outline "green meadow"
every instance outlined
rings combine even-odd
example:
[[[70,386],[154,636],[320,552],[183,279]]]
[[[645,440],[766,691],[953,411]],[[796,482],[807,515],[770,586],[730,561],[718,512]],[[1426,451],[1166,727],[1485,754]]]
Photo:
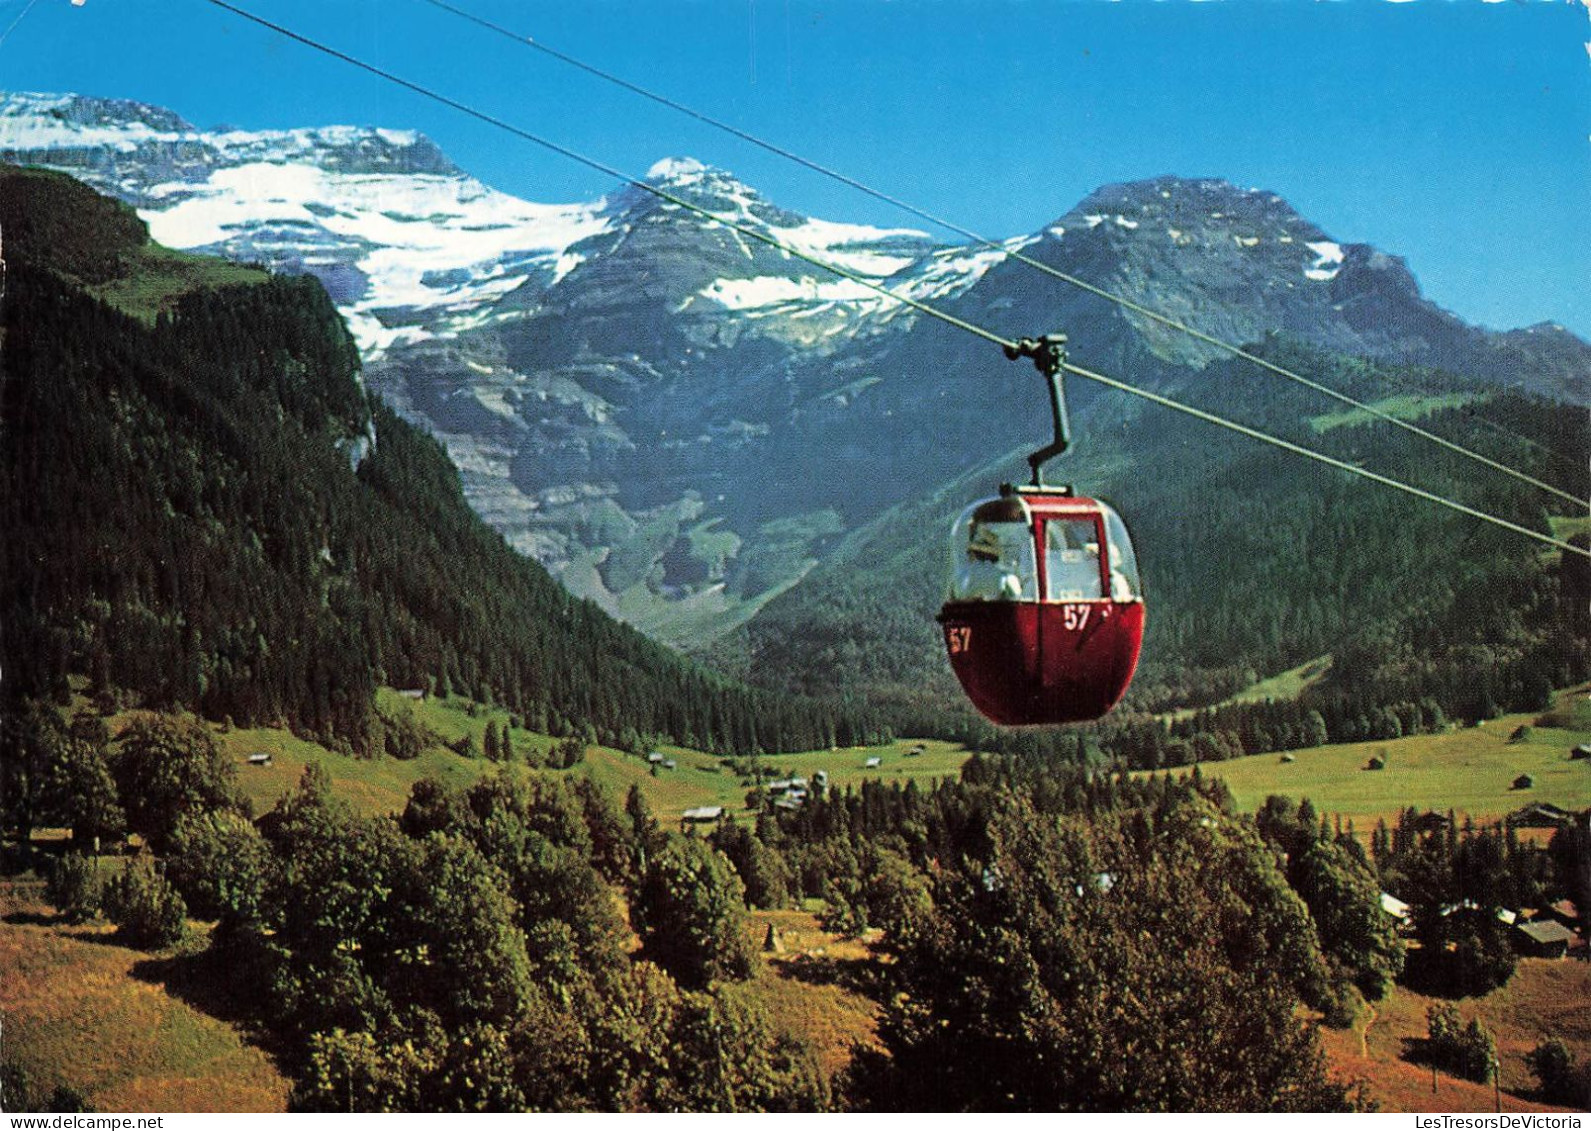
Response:
[[[483,757],[463,757],[448,747],[469,735],[477,752],[482,751],[487,723],[507,726],[509,712],[462,699],[411,701],[386,688],[378,694],[378,705],[388,716],[405,713],[440,737],[443,744],[430,746],[418,758],[403,760],[387,757],[364,759],[338,754],[278,729],[236,727],[215,733],[238,767],[238,784],[257,812],[265,812],[296,785],[308,763],[320,764],[332,778],[336,792],[362,814],[388,813],[402,810],[414,783],[428,776],[465,788],[498,768]],[[652,767],[645,757],[601,746],[588,746],[583,762],[567,772],[585,775],[604,787],[620,804],[631,786],[639,786],[654,812],[663,820],[677,820],[686,809],[718,805],[732,814],[745,812],[745,798],[755,779],[736,772],[725,758],[669,744],[655,747],[675,768]],[[758,761],[765,780],[828,773],[831,787],[855,786],[866,780],[914,782],[927,789],[935,780],[956,775],[970,754],[953,742],[901,740],[887,745],[765,756]],[[516,757],[508,772],[525,773],[525,754],[545,755],[559,739],[514,727],[509,732]],[[270,754],[270,765],[248,764],[250,755]],[[865,764],[874,757],[880,761],[875,768]]]
[[[1225,781],[1242,811],[1254,811],[1270,794],[1309,798],[1321,811],[1349,818],[1363,831],[1409,807],[1455,812],[1482,821],[1495,820],[1535,800],[1574,810],[1591,806],[1591,760],[1571,761],[1571,748],[1591,740],[1591,702],[1583,689],[1561,697],[1559,709],[1547,715],[1513,715],[1437,734],[1296,750],[1289,757],[1273,753],[1201,765],[1201,774]],[[309,762],[325,767],[339,795],[364,814],[401,811],[415,782],[429,776],[464,788],[498,768],[482,757],[463,757],[447,747],[468,735],[479,752],[488,722],[506,726],[508,712],[458,699],[411,702],[386,689],[378,700],[386,713],[407,712],[443,739],[412,760],[349,758],[275,728],[229,729],[216,735],[238,763],[238,784],[260,813],[293,788]],[[638,786],[658,817],[672,821],[687,809],[715,805],[739,815],[755,780],[718,755],[666,744],[655,748],[676,767],[650,766],[645,757],[601,746],[587,746],[585,760],[568,772],[590,777],[620,801],[631,786]],[[854,787],[866,780],[916,782],[923,788],[958,773],[970,753],[949,742],[900,740],[888,745],[763,756],[757,763],[765,780],[827,773],[832,788]],[[516,727],[509,733],[517,756],[509,772],[524,772],[524,754],[544,755],[558,739]],[[247,765],[249,755],[270,753],[271,765]],[[1302,668],[1283,677],[1295,685],[1309,679]],[[1530,788],[1513,787],[1522,775],[1532,779]],[[1383,770],[1367,769],[1373,758],[1383,761]]]
[[[1479,726],[1393,740],[1346,744],[1296,750],[1288,756],[1272,753],[1202,765],[1201,774],[1225,781],[1241,810],[1253,811],[1271,794],[1310,799],[1318,810],[1353,820],[1360,832],[1368,832],[1378,818],[1392,823],[1399,812],[1408,807],[1454,813],[1490,822],[1533,802],[1547,802],[1569,810],[1591,807],[1591,759],[1570,760],[1571,749],[1591,740],[1591,704],[1583,687],[1560,698],[1560,706],[1547,716],[1521,714],[1492,719]],[[1525,775],[1532,779],[1529,788],[1515,788],[1514,782]],[[1382,770],[1367,769],[1377,757],[1385,764]]]

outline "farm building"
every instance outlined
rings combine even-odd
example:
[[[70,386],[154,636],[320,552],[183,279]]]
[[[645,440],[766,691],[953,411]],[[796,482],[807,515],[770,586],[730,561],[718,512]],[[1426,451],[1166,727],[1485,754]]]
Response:
[[[1512,783],[1511,788],[1515,790],[1522,790],[1534,788],[1534,780],[1532,776],[1528,774],[1521,774],[1514,779]]]
[[[724,810],[722,806],[704,806],[685,810],[681,817],[681,826],[682,830],[691,825],[716,823],[722,818]]]
[[[1406,925],[1411,922],[1411,908],[1409,904],[1386,892],[1381,892],[1380,897],[1380,902],[1383,911]]]
[[[798,809],[808,799],[809,791],[807,778],[793,777],[772,782],[766,786],[766,792],[775,807],[788,811]]]
[[[397,694],[401,697],[412,700],[419,701],[424,701],[427,697],[427,691],[423,688],[410,688],[406,689],[398,689]]]
[[[1571,943],[1576,941],[1575,933],[1562,924],[1552,920],[1539,919],[1528,923],[1515,925],[1513,937],[1515,948],[1527,956],[1547,958],[1564,958]]]
[[[272,755],[268,752],[258,752],[250,754],[247,758],[247,764],[254,766],[270,766],[273,762]]]
[[[864,768],[877,768],[881,766],[882,761],[881,757],[873,756],[866,759],[864,763]]]
[[[1507,816],[1507,823],[1514,827],[1537,828],[1557,828],[1569,822],[1572,814],[1550,803],[1538,802],[1524,807]]]
[[[1559,922],[1571,929],[1576,929],[1579,925],[1580,916],[1578,908],[1573,900],[1563,899],[1545,908],[1535,917],[1539,920],[1549,919]]]

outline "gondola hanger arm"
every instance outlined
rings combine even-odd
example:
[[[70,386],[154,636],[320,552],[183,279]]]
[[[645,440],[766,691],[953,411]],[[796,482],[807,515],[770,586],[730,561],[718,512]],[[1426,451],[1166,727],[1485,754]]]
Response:
[[[1066,334],[1057,332],[1034,338],[1023,338],[1003,346],[1008,359],[1030,358],[1046,380],[1051,408],[1054,439],[1051,443],[1028,456],[1033,488],[1043,488],[1042,465],[1051,459],[1064,453],[1070,445],[1070,435],[1063,383],[1066,364]]]

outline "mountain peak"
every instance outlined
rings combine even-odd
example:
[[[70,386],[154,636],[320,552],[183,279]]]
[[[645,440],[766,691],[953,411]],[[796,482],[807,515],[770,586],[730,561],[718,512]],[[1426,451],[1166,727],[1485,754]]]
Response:
[[[647,171],[646,184],[678,196],[704,207],[720,211],[742,212],[768,207],[759,192],[730,172],[689,157],[671,157],[660,159]]]
[[[731,173],[690,157],[670,156],[657,161],[648,171],[644,183],[626,185],[606,199],[609,215],[625,215],[634,220],[644,216],[674,214],[679,207],[670,197],[738,223],[791,227],[804,223],[806,218],[771,204],[756,190]]]
[[[229,164],[297,162],[317,166],[329,172],[461,175],[458,170],[427,137],[415,131],[339,125],[283,130],[243,130],[226,127],[203,132],[169,109],[132,101],[71,94],[0,92],[0,156],[12,160],[72,167],[75,155],[93,149],[159,167],[161,178],[172,180],[205,175],[211,169]],[[91,183],[103,165],[91,162],[82,170]],[[102,178],[101,188],[118,192],[116,178]]]
[[[646,177],[647,181],[681,183],[694,183],[709,175],[728,175],[691,157],[670,157],[660,159],[648,171]]]
[[[1142,225],[1179,232],[1219,230],[1239,240],[1280,238],[1299,243],[1322,242],[1330,239],[1322,230],[1299,214],[1284,198],[1269,190],[1240,187],[1220,178],[1186,178],[1164,175],[1144,180],[1105,185],[1091,193],[1057,222],[1065,228],[1094,227],[1107,220],[1129,231]]]
[[[194,133],[194,127],[172,111],[130,100],[35,92],[0,92],[0,150],[35,151],[68,146],[105,145],[125,149],[145,141]]]

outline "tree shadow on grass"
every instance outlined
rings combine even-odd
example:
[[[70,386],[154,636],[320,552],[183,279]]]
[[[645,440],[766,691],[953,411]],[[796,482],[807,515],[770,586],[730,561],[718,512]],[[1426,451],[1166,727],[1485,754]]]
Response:
[[[774,964],[783,976],[812,985],[834,985],[871,998],[877,998],[881,992],[882,974],[875,959],[866,958],[840,958],[800,954]]]
[[[1433,1048],[1433,1042],[1427,1037],[1403,1037],[1401,1041],[1400,1060],[1426,1068],[1439,1067]]]
[[[130,969],[131,975],[141,981],[162,987],[168,994],[207,1015],[232,1024],[252,1026],[258,1016],[258,988],[241,984],[209,950],[148,957],[137,962]]]
[[[119,931],[106,931],[102,928],[97,929],[89,923],[70,924],[65,919],[57,918],[50,923],[58,927],[73,926],[77,929],[63,929],[57,932],[62,937],[89,944],[140,952],[144,949],[134,945],[123,937]]]
[[[231,958],[209,947],[153,956],[134,963],[129,972],[133,978],[161,988],[166,994],[202,1014],[233,1027],[247,1043],[263,1051],[283,1075],[291,1079],[292,1073],[282,1037],[270,1029],[268,1020],[262,1013],[262,988],[251,976],[241,975]]]

